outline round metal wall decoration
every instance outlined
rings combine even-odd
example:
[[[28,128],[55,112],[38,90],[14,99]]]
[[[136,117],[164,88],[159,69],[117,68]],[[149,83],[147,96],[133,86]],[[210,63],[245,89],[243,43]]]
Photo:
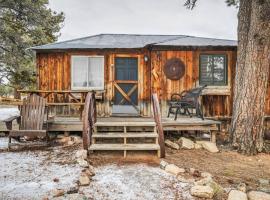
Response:
[[[164,66],[164,72],[167,78],[173,80],[177,80],[183,77],[185,73],[185,64],[178,58],[172,58],[168,60],[167,60]]]

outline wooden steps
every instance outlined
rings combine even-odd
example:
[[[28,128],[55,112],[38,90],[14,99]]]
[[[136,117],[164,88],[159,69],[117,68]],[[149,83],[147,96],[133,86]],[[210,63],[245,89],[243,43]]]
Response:
[[[131,133],[132,132],[128,133],[110,132],[102,132],[104,133],[100,133],[96,134],[96,133],[92,135],[92,138],[156,138],[158,137],[157,133],[152,132],[151,134],[151,132],[143,133],[138,132],[140,133],[135,132]]]
[[[90,146],[89,150],[131,150],[135,151],[140,150],[159,150],[159,145],[157,144],[94,144]]]
[[[124,157],[126,157],[127,151],[156,151],[158,156],[160,156],[160,148],[158,142],[158,135],[156,130],[156,126],[155,122],[151,121],[133,121],[129,120],[125,121],[124,120],[120,121],[99,121],[94,124],[94,132],[92,135],[92,144],[89,148],[90,151],[124,151]]]

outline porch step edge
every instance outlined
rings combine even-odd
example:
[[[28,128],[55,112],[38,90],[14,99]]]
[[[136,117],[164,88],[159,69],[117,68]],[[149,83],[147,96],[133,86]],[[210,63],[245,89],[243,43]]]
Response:
[[[97,132],[92,135],[92,138],[157,138],[158,136],[158,134],[154,132],[148,132],[150,133],[144,132],[137,132],[139,133],[133,132],[128,133],[118,132],[107,132]]]
[[[160,148],[158,144],[92,144],[89,148],[89,150],[136,150],[134,151],[141,150],[160,150]]]
[[[156,123],[154,122],[97,122],[93,125],[96,127],[104,126],[109,127],[115,127],[113,126],[121,127],[125,127],[123,126],[130,127],[128,126],[133,127],[137,127],[135,126],[144,127],[152,127],[156,126]]]

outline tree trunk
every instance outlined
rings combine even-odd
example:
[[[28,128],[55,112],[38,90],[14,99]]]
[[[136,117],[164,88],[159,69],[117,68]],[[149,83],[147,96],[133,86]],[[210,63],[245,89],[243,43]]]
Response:
[[[269,66],[270,56],[270,0],[241,0],[240,3],[238,18],[238,38],[239,42],[238,47],[236,73],[234,91],[233,112],[231,126],[232,145],[244,154],[253,155],[263,150],[263,138],[264,128],[263,121],[267,91],[270,65]]]
[[[22,93],[18,92],[18,87],[14,87],[14,98],[17,99],[21,99],[21,94]]]

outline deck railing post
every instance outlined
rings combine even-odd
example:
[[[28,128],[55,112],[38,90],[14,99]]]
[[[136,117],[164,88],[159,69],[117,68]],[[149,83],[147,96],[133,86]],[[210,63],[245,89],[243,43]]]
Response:
[[[162,125],[161,116],[159,102],[158,97],[156,93],[153,93],[152,96],[152,104],[154,120],[155,120],[159,136],[158,139],[159,144],[160,148],[160,157],[163,158],[165,157],[165,151],[164,134]]]
[[[95,96],[95,92],[91,91],[93,92],[88,92],[87,96],[86,96],[84,108],[82,117],[83,125],[83,130],[82,134],[83,138],[83,148],[87,151],[91,143],[91,138],[93,130],[94,125],[96,122],[96,105]]]

